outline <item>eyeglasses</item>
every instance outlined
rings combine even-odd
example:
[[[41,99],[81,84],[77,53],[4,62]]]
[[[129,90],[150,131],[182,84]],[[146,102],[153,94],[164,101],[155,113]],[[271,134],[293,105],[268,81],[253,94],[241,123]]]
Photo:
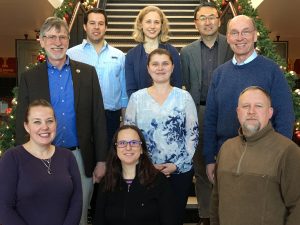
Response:
[[[128,141],[122,140],[117,142],[116,141],[115,145],[120,148],[123,148],[127,147],[128,143],[130,146],[131,147],[139,147],[142,143],[141,141],[137,140],[132,140]]]
[[[200,18],[196,19],[202,22],[206,22],[208,19],[211,23],[212,22],[218,18],[220,17],[214,15],[206,16],[202,16],[204,15],[200,16],[198,17]]]
[[[236,38],[241,34],[242,37],[249,37],[250,35],[254,30],[244,30],[240,32],[237,31],[233,31],[229,32],[229,35],[235,38]]]
[[[47,35],[49,36],[44,35],[43,38],[45,38],[50,41],[53,42],[57,41],[58,38],[60,40],[58,41],[64,42],[68,40],[69,38],[69,36],[63,35],[58,36],[54,35]]]

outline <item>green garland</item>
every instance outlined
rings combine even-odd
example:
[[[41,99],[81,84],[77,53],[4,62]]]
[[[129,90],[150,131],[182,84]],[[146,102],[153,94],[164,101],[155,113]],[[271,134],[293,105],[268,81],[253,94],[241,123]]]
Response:
[[[61,6],[54,11],[54,15],[60,18],[64,18],[65,20],[69,22],[70,20],[76,5],[79,1],[77,0],[64,0],[64,1]],[[83,0],[85,1],[80,1],[83,7],[87,10],[91,8],[96,6],[97,0]]]

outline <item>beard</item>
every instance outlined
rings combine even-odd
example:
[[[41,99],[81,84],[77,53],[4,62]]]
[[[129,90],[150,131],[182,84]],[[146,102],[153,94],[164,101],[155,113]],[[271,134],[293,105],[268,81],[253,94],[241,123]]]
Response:
[[[259,131],[261,127],[261,123],[258,121],[257,120],[253,123],[248,123],[247,119],[243,124],[242,127],[243,134],[247,137],[251,136],[258,132]]]

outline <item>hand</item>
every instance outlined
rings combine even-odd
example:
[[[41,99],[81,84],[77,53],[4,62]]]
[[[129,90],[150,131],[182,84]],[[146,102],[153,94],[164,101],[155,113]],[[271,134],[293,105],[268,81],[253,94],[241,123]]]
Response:
[[[155,164],[154,166],[160,171],[167,177],[170,177],[171,174],[176,171],[177,168],[175,164],[171,163],[166,163],[164,164]]]
[[[106,163],[104,162],[97,162],[97,163],[93,172],[93,183],[99,183],[104,175],[105,175],[106,169]]]
[[[215,167],[215,163],[209,163],[211,164],[207,164],[206,167],[206,173],[210,182],[213,184],[214,184],[214,177]]]

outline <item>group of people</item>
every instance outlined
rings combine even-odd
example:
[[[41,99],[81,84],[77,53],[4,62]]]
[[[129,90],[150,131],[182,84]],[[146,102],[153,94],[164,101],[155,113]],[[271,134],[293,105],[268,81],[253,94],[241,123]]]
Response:
[[[40,43],[47,53],[47,61],[21,74],[16,117],[16,142],[18,146],[8,150],[0,160],[0,224],[57,225],[87,225],[87,214],[93,191],[94,183],[99,183],[95,192],[96,202],[93,225],[117,224],[182,225],[186,203],[194,174],[196,181],[195,185],[199,209],[200,224],[227,225],[256,224],[273,225],[298,224],[300,220],[300,178],[300,154],[298,146],[291,141],[294,119],[294,115],[290,90],[282,72],[274,62],[256,53],[257,30],[253,19],[243,15],[237,16],[228,22],[226,36],[219,34],[220,18],[217,6],[210,2],[205,2],[196,7],[194,14],[194,22],[201,38],[181,49],[180,55],[174,46],[169,44],[169,25],[165,15],[157,6],[148,6],[139,12],[135,22],[133,37],[139,44],[126,54],[108,44],[105,39],[108,22],[105,10],[93,8],[84,15],[84,27],[87,37],[82,43],[69,49],[69,30],[65,21],[54,17],[47,18],[40,30]]]

